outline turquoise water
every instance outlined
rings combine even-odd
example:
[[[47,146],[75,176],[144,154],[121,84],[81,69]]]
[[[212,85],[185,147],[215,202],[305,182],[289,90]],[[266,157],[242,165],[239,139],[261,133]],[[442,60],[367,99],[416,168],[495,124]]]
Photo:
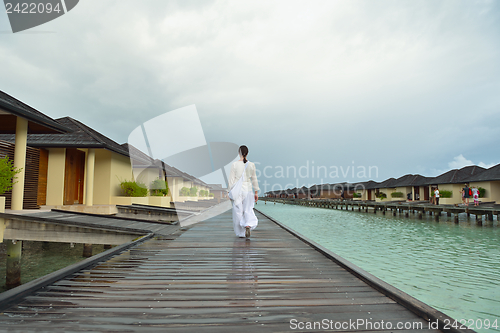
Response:
[[[21,261],[21,280],[22,284],[43,276],[73,264],[86,259],[83,256],[83,244],[75,244],[73,248],[67,243],[23,241],[23,245]],[[6,291],[6,247],[5,243],[0,243],[0,292]],[[95,255],[104,251],[104,245],[94,245],[92,247],[92,254]]]
[[[487,319],[492,323],[496,320],[500,327],[500,225],[496,220],[485,226],[476,226],[474,218],[461,217],[459,224],[455,224],[451,219],[443,216],[440,222],[434,222],[432,216],[419,220],[415,218],[393,217],[389,211],[387,215],[316,208],[258,202],[256,208],[341,256],[374,275],[455,319],[473,319],[479,325]],[[500,329],[479,329],[475,326],[471,327],[479,332],[500,332]]]

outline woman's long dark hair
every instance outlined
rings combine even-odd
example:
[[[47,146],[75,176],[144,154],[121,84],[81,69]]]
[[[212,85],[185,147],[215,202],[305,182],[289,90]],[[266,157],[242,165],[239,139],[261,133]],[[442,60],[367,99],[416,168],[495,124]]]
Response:
[[[239,152],[243,157],[243,162],[246,163],[247,163],[247,161],[246,157],[248,154],[248,148],[244,145],[243,145],[239,147]]]

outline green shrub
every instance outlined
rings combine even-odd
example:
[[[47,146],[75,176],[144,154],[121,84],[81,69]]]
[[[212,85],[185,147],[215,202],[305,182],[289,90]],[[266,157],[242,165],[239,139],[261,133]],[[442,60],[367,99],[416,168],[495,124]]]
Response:
[[[0,158],[0,195],[12,189],[14,183],[18,183],[12,180],[17,178],[15,175],[21,172],[22,169],[18,169],[13,166],[13,162],[8,159],[8,155],[3,158]]]
[[[484,198],[486,194],[486,190],[484,188],[480,187],[477,188],[479,192],[479,198]]]
[[[169,191],[168,182],[167,182],[159,178],[151,182],[150,189],[150,194],[153,196],[164,196],[168,195]]]
[[[380,199],[381,200],[383,200],[387,198],[387,195],[383,192],[378,192],[377,194],[376,192],[376,197]]]
[[[404,198],[404,194],[401,192],[392,192],[391,195],[392,198]]]
[[[179,192],[180,196],[190,196],[190,189],[186,187],[182,187]]]
[[[198,188],[196,187],[192,187],[188,190],[190,190],[190,196],[194,197],[197,196],[198,190]]]
[[[451,198],[452,196],[452,191],[444,190],[440,190],[439,193],[440,198]]]
[[[200,190],[199,192],[199,196],[202,197],[207,197],[209,194],[210,193],[206,190]]]
[[[214,193],[209,193],[209,197],[214,197]]]
[[[361,195],[363,194],[354,192],[353,194],[353,198],[360,198],[363,196]]]
[[[123,195],[129,197],[146,197],[148,194],[148,189],[147,189],[145,184],[139,182],[129,181],[123,181],[119,184],[122,190]]]

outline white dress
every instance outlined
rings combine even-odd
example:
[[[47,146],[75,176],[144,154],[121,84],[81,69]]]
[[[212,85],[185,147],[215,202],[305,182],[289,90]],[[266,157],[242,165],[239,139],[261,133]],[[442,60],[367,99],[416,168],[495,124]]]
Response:
[[[247,161],[248,165],[245,171],[245,173],[240,194],[241,200],[232,201],[233,209],[232,208],[233,223],[235,234],[240,237],[245,237],[245,227],[250,226],[252,230],[256,228],[258,224],[258,221],[253,210],[255,201],[254,198],[254,192],[259,190],[256,174],[256,168],[254,163]],[[237,161],[232,164],[229,180],[228,188],[229,192],[242,176],[245,165],[243,161]]]

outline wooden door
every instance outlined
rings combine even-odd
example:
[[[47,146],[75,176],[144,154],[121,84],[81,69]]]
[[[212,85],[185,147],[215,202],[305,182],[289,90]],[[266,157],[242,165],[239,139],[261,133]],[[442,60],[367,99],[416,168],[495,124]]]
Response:
[[[415,186],[413,187],[414,191],[414,195],[413,200],[421,200],[420,196],[420,192],[419,191],[420,187],[419,186]]]
[[[85,161],[85,153],[76,149],[72,148],[68,148],[66,151],[65,178],[64,193],[64,205],[82,204],[83,202],[84,169]]]
[[[368,191],[367,194],[368,192],[367,199],[368,200],[372,200],[372,190],[366,190]]]
[[[48,163],[48,158],[49,152],[45,149],[40,149],[40,153],[38,178],[37,201],[38,206],[46,205],[47,187]]]
[[[77,151],[77,169],[76,173],[77,177],[76,181],[77,191],[77,195],[75,198],[75,203],[83,204],[84,183],[85,161],[85,156],[86,156],[85,152],[78,150]]]
[[[423,187],[424,191],[424,200],[429,200],[429,188],[428,186],[425,186]]]

